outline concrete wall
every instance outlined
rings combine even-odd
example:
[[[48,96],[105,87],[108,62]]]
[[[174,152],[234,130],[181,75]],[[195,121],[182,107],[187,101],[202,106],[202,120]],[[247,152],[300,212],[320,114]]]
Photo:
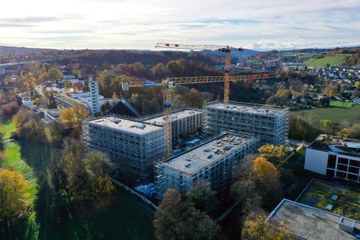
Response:
[[[318,151],[320,150],[311,149],[307,148],[306,151],[305,159],[305,163],[304,168],[307,170],[311,171],[324,175],[326,175],[326,171],[328,160],[328,152]]]

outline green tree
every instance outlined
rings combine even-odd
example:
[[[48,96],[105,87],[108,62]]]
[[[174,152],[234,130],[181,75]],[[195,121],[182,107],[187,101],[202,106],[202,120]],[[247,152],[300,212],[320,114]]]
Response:
[[[212,190],[210,185],[208,182],[201,180],[193,185],[190,189],[186,194],[187,200],[191,206],[201,211],[209,211],[212,206],[215,200],[214,196],[215,196],[216,192]]]
[[[3,151],[4,149],[4,142],[3,144],[4,139],[4,135],[1,131],[0,134],[0,151]]]
[[[112,194],[114,187],[110,179],[107,174],[111,168],[110,160],[104,155],[102,153],[94,151],[86,153],[88,151],[82,142],[78,140],[70,138],[65,138],[63,146],[63,152],[61,156],[53,156],[53,168],[55,173],[53,179],[53,184],[58,190],[59,195],[67,199],[68,203],[79,200],[88,200],[105,199]]]
[[[52,81],[53,82],[55,82],[57,80],[61,80],[63,78],[63,74],[62,73],[58,68],[53,67],[49,69],[48,74],[48,79]]]

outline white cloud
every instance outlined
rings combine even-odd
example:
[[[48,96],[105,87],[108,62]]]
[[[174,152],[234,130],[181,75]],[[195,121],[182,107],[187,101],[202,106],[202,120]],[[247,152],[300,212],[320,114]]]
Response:
[[[161,41],[202,44],[230,44],[236,46],[243,46],[255,49],[270,49],[337,46],[342,45],[360,45],[360,18],[358,14],[360,10],[360,2],[356,0],[305,0],[298,2],[291,0],[259,0],[255,1],[247,0],[238,1],[234,0],[203,0],[195,1],[185,0],[181,1],[169,0],[63,0],[56,3],[43,0],[14,0],[1,3],[4,10],[0,16],[0,44],[12,45],[63,48],[132,48],[151,49],[156,42]]]

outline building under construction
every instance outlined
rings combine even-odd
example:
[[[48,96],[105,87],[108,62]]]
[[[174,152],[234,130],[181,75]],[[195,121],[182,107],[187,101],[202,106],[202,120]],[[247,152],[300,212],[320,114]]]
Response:
[[[257,137],[225,133],[197,147],[182,154],[169,159],[157,165],[157,170],[155,182],[156,192],[160,200],[167,189],[172,188],[184,193],[185,193],[190,189],[192,185],[201,180],[207,181],[213,190],[220,191],[226,189],[230,183],[233,164],[237,161],[243,158],[248,154],[255,153],[259,145],[260,140]]]
[[[106,153],[122,172],[126,173],[125,175],[130,177],[134,180],[139,179],[151,179],[155,162],[164,157],[164,131],[162,127],[157,126],[150,124],[131,120],[123,118],[109,117],[103,117],[84,122],[84,141],[88,147]]]
[[[203,126],[204,122],[204,111],[199,110],[195,109],[187,109],[181,110],[176,111],[171,114],[172,128],[172,138],[173,144],[178,143],[180,138],[186,138],[190,137],[195,134],[202,131]],[[164,115],[148,118],[144,122],[162,126],[164,125]]]
[[[221,133],[223,131],[228,131],[252,134],[259,137],[261,141],[261,144],[270,144],[279,145],[284,144],[288,133],[288,110],[286,109],[270,107],[265,105],[254,104],[234,102],[230,102],[229,104],[225,104],[222,102],[212,102],[205,107],[206,113],[206,118],[205,123],[207,132],[214,135]]]

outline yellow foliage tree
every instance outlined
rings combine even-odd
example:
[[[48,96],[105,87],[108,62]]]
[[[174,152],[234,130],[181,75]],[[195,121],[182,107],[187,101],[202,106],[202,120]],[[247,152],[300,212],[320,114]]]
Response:
[[[253,240],[278,240],[291,239],[291,235],[289,231],[285,228],[284,222],[280,222],[276,229],[267,222],[266,221],[266,216],[264,212],[261,211],[257,212],[252,212],[246,219],[242,231],[242,239]]]
[[[269,207],[277,201],[281,196],[280,181],[279,177],[280,175],[277,169],[272,163],[267,161],[264,157],[257,157],[253,162],[251,169],[251,178],[255,181],[256,188],[261,195],[262,199],[262,207]]]
[[[360,81],[356,81],[354,84],[354,87],[360,89]]]
[[[22,85],[30,90],[30,91],[32,94],[35,88],[36,82],[36,78],[30,73],[25,73],[27,74],[22,75],[20,80],[21,80]]]
[[[265,158],[261,157],[259,157],[254,160],[251,170],[252,176],[253,176],[255,181],[258,182],[264,183],[264,185],[273,186],[279,183],[279,172],[275,166],[270,162],[268,162]]]
[[[59,119],[62,124],[67,127],[72,128],[76,130],[79,130],[81,127],[82,121],[88,118],[89,114],[88,110],[84,107],[80,106],[72,106],[74,107],[67,108],[60,113]]]
[[[335,96],[337,94],[337,90],[333,88],[326,88],[324,92],[324,94],[330,97]]]
[[[23,216],[27,214],[31,208],[32,203],[31,203],[29,191],[29,184],[22,174],[16,171],[11,170],[7,169],[0,169],[0,216],[0,222],[4,221],[8,221],[11,217],[19,217]]]
[[[288,151],[288,150],[284,145],[276,146],[272,144],[268,144],[261,146],[258,150],[260,156],[265,158],[269,160],[270,162],[274,163],[277,167],[281,167],[284,163],[284,161],[286,154]]]

